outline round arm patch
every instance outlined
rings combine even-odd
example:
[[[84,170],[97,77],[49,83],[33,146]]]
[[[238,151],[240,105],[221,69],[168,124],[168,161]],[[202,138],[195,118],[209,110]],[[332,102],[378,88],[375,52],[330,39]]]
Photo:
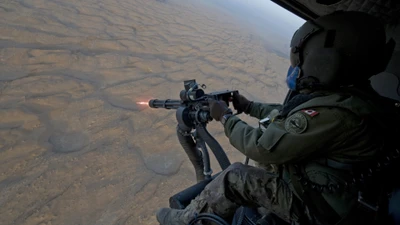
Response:
[[[307,125],[308,125],[307,119],[304,114],[298,112],[288,117],[285,122],[285,128],[288,132],[298,134],[302,133],[307,129]]]

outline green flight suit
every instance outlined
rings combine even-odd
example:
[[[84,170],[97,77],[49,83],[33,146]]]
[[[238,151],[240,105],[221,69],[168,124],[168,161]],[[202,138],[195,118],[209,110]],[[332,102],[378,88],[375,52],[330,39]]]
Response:
[[[286,117],[275,117],[272,123],[263,131],[258,128],[251,127],[237,117],[230,118],[225,125],[225,133],[233,146],[251,159],[263,164],[272,164],[283,165],[283,170],[281,176],[293,191],[295,195],[299,196],[291,185],[290,174],[286,165],[299,163],[305,165],[304,169],[307,176],[312,182],[322,185],[329,186],[344,185],[350,182],[352,178],[348,170],[337,169],[326,165],[326,161],[335,162],[346,165],[363,162],[373,159],[377,152],[383,145],[382,131],[371,125],[371,119],[366,119],[371,115],[382,114],[386,113],[375,104],[350,95],[334,93],[314,98],[299,105],[289,112]],[[333,193],[321,192],[324,198],[340,217],[345,217],[350,210],[357,202],[357,191],[351,188],[346,191],[338,191]],[[254,103],[249,115],[261,119],[270,113],[277,105]],[[382,118],[381,125],[386,122]]]
[[[373,103],[351,95],[324,92],[324,96],[316,97],[295,106],[285,115],[280,114],[276,116],[276,110],[282,110],[282,105],[272,104],[253,103],[249,116],[263,119],[270,114],[272,122],[264,129],[251,127],[235,116],[230,117],[224,125],[225,133],[233,146],[251,159],[265,165],[276,164],[281,169],[276,173],[272,173],[264,169],[235,163],[222,172],[216,179],[209,183],[200,195],[193,200],[185,210],[182,222],[188,222],[193,216],[194,212],[207,212],[214,213],[224,218],[231,218],[236,210],[240,205],[266,208],[288,222],[296,222],[300,218],[308,220],[310,224],[322,224],[322,220],[318,219],[302,201],[301,197],[292,183],[293,172],[289,168],[295,164],[302,165],[304,173],[310,181],[323,186],[342,186],[352,178],[348,170],[330,167],[327,162],[335,162],[339,165],[347,165],[372,159],[383,144],[384,136],[383,132],[374,126],[377,120],[371,121],[369,115],[382,114],[383,110]],[[322,191],[322,197],[340,217],[345,217],[357,201],[357,191],[350,187],[346,190]],[[383,119],[380,125],[385,124]]]

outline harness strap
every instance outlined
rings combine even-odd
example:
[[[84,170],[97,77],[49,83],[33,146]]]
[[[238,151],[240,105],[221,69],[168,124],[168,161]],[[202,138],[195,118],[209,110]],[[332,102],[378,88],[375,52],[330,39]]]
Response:
[[[335,169],[337,169],[351,171],[353,170],[353,165],[351,164],[339,162],[328,158],[327,160],[326,158],[326,165]]]
[[[321,158],[314,160],[312,160],[320,164],[325,165],[331,168],[336,169],[348,171],[352,171],[354,169],[354,165],[353,164],[345,163],[334,160],[327,158],[323,157],[325,158]]]

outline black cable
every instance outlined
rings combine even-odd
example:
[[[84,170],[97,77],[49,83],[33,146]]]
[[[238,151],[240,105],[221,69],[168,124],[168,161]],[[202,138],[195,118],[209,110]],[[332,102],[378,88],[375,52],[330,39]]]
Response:
[[[198,138],[197,137],[196,142],[197,147],[201,149],[202,151],[201,150],[203,161],[204,166],[203,167],[204,179],[208,179],[211,177],[212,171],[210,164],[210,159],[208,151],[205,143],[202,139]]]
[[[178,140],[191,162],[195,170],[196,178],[198,183],[199,182],[205,180],[204,169],[204,165],[202,156],[201,151],[199,151],[196,147],[196,145],[192,137],[189,132],[184,130],[178,125],[176,128]]]
[[[218,162],[222,170],[224,170],[231,165],[230,161],[225,152],[221,146],[218,142],[208,131],[205,126],[205,125],[200,124],[196,126],[196,131],[199,136],[203,139],[208,146],[209,146]]]
[[[245,216],[245,209],[246,208],[242,207],[241,208],[238,219],[237,220],[237,224],[234,225],[243,225],[243,221]]]
[[[248,165],[249,163],[249,157],[246,156],[245,163],[245,165]]]
[[[253,223],[255,222],[251,220],[248,216],[244,216],[244,220],[246,221],[246,224],[251,225],[256,225],[256,223]]]
[[[229,225],[229,223],[227,222],[222,218],[214,214],[206,213],[200,213],[202,214],[198,214],[195,218],[190,221],[188,225],[193,225],[197,222],[203,220],[207,220],[216,223],[218,225]]]

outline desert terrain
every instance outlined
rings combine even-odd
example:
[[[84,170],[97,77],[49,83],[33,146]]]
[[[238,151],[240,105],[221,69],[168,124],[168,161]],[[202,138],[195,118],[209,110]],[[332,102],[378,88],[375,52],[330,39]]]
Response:
[[[282,102],[287,91],[284,81],[288,63],[284,50],[277,52],[272,40],[283,40],[271,35],[269,42],[253,28],[234,14],[209,2],[174,0],[161,1],[151,0],[87,0],[83,1],[41,0],[1,0],[0,8],[0,225],[109,225],[113,224],[156,225],[155,212],[158,208],[168,206],[168,197],[197,182],[193,169],[175,135],[175,115],[173,110],[153,109],[135,103],[153,98],[178,98],[185,79],[196,79],[199,83],[208,85],[206,91],[214,91],[222,89],[237,89],[251,100],[266,102]],[[244,161],[243,155],[230,146],[221,125],[215,122],[209,124],[209,130],[223,146],[232,161]],[[213,158],[212,165],[215,173],[221,170]],[[240,116],[251,124],[255,124],[254,120]]]

